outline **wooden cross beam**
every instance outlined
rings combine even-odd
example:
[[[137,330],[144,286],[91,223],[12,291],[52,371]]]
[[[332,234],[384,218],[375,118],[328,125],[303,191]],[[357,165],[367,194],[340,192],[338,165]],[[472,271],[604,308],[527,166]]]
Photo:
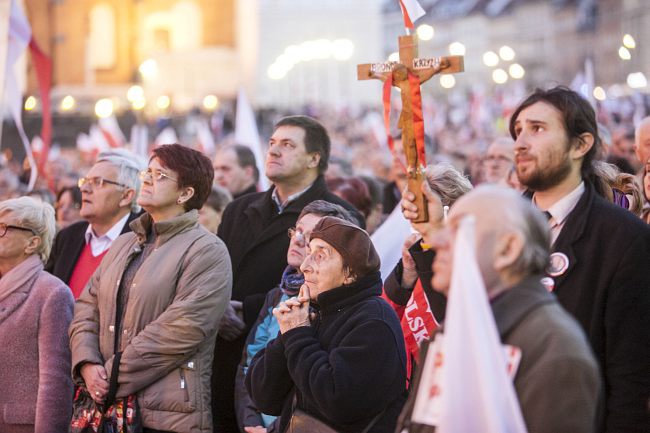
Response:
[[[419,78],[420,83],[424,83],[435,75],[442,73],[446,74],[460,72],[464,70],[463,56],[453,56],[429,58],[419,58],[416,35],[399,36],[399,62],[389,62],[357,65],[358,80],[378,79],[384,81],[392,76],[392,85],[401,89],[402,110],[398,125],[402,132],[402,141],[407,163],[408,189],[417,196],[415,202],[418,207],[418,218],[415,222],[428,222],[428,215],[426,202],[421,189],[421,185],[424,179],[424,172],[426,161],[419,161],[414,128],[413,107],[411,83],[408,78],[409,71]]]

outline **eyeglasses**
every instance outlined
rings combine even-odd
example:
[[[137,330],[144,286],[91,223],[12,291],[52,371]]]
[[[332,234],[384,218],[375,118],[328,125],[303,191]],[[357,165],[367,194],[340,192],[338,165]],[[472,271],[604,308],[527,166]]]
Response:
[[[160,181],[164,178],[177,182],[177,179],[170,176],[159,170],[149,168],[138,173],[140,178],[143,182],[148,178],[150,178],[157,182]]]
[[[295,237],[295,239],[298,243],[302,245],[306,245],[308,242],[308,235],[306,235],[301,231],[297,229],[294,227],[288,229],[287,233],[289,238],[292,239]]]
[[[81,188],[85,185],[90,185],[94,188],[102,188],[104,184],[109,184],[123,187],[128,189],[128,186],[121,183],[109,180],[102,177],[83,177],[78,179],[78,187]]]
[[[6,234],[8,229],[13,229],[27,231],[31,232],[33,235],[37,236],[37,234],[33,229],[29,228],[12,225],[8,225],[3,223],[0,223],[0,237],[4,237]]]
[[[70,205],[64,205],[62,204],[57,202],[54,207],[55,211],[60,211],[68,209],[80,210],[81,206],[81,204],[77,203],[73,203]]]
[[[513,163],[512,159],[506,156],[500,155],[489,155],[484,158],[485,163],[486,162],[496,161],[500,162]]]

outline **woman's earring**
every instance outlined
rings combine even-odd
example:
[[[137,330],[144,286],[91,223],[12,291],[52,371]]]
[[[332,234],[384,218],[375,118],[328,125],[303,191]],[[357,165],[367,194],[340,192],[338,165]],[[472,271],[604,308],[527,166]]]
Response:
[[[177,200],[177,204],[179,204],[179,205],[183,203],[181,199],[182,198],[178,198]]]

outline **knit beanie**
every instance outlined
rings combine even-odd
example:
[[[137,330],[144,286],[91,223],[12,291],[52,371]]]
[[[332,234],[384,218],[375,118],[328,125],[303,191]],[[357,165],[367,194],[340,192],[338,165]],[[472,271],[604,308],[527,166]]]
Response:
[[[310,239],[319,238],[331,245],[342,257],[344,265],[347,265],[357,278],[361,278],[371,273],[378,272],[380,268],[380,259],[367,232],[352,224],[344,220],[330,216],[326,216],[319,221],[311,232]]]

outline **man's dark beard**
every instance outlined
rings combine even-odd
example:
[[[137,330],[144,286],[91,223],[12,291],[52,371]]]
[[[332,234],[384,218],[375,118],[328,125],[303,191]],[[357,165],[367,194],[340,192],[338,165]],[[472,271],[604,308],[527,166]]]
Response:
[[[529,189],[533,191],[545,191],[561,183],[570,174],[571,168],[570,159],[569,161],[568,157],[563,159],[561,164],[557,166],[543,170],[538,169],[530,175],[528,179],[524,181],[523,179],[519,178],[520,182]]]

